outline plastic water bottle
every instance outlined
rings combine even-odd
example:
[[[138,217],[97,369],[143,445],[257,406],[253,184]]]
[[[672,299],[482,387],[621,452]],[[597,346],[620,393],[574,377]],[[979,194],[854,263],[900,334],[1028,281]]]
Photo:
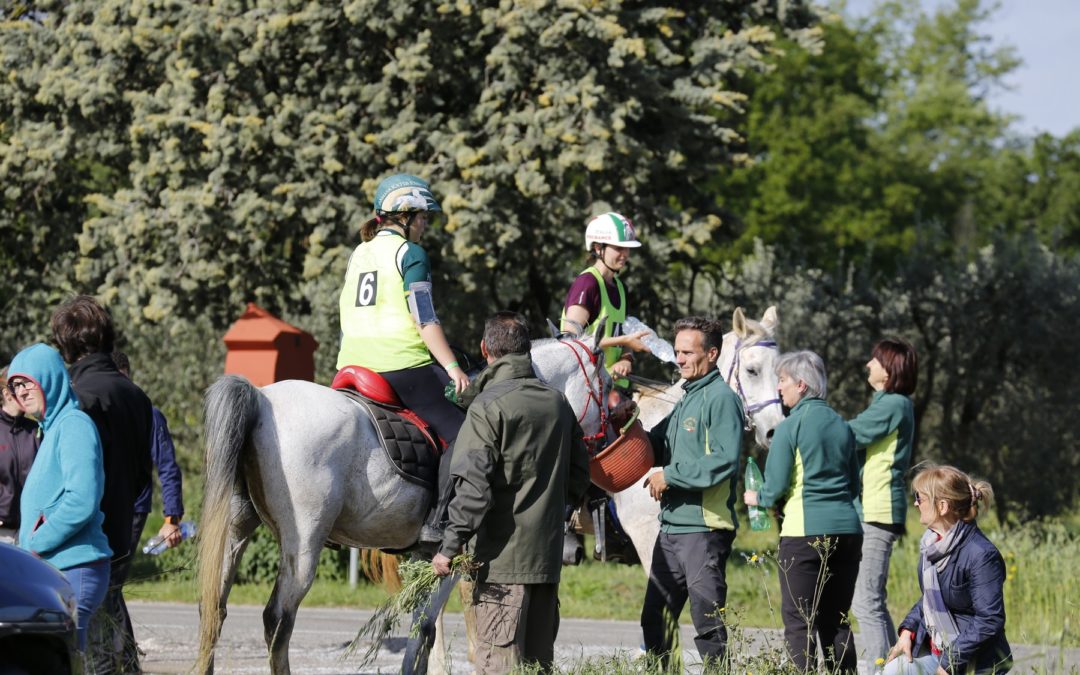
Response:
[[[749,456],[747,462],[744,481],[746,489],[760,493],[764,483],[762,475],[753,457]],[[756,531],[761,531],[768,530],[771,525],[769,515],[764,507],[756,506],[748,506],[748,513],[750,522],[751,530]]]
[[[164,537],[160,535],[156,535],[148,541],[142,550],[144,554],[154,555],[158,555],[167,548]],[[195,535],[196,529],[195,523],[190,521],[184,521],[179,524],[181,540],[185,540]]]
[[[635,317],[628,316],[623,324],[623,334],[630,334],[645,330],[650,332],[641,338],[641,340],[654,356],[663,361],[671,363],[676,363],[673,347],[670,343],[659,337],[653,329]]]

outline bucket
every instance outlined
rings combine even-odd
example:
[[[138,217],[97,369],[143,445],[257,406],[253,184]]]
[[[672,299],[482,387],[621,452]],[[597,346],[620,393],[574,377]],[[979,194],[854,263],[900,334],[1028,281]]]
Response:
[[[653,467],[654,455],[647,433],[639,420],[635,419],[614,442],[590,460],[590,474],[592,482],[606,491],[612,493],[619,492],[635,484]]]

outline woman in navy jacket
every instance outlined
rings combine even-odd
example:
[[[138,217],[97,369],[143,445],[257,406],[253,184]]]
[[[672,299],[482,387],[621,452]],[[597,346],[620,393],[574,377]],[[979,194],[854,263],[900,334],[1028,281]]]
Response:
[[[1011,650],[1005,635],[1005,612],[1003,590],[1005,567],[1001,554],[981,531],[975,521],[978,511],[991,503],[993,495],[989,482],[973,480],[955,467],[928,465],[913,479],[914,502],[920,513],[920,522],[928,528],[921,540],[919,572],[922,595],[901,624],[898,642],[890,652],[884,674],[907,673],[950,675],[957,673],[1006,673],[1011,666]]]

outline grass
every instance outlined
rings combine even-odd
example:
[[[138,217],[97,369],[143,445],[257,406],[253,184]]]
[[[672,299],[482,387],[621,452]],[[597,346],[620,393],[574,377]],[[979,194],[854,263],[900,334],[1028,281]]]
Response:
[[[1080,535],[1076,526],[1079,515],[1055,521],[1031,523],[1020,528],[1001,529],[992,517],[982,519],[981,527],[1004,555],[1008,574],[1005,586],[1008,637],[1014,643],[1045,644],[1063,647],[1080,647],[1080,575],[1075,564],[1080,558]],[[638,621],[647,582],[640,566],[604,564],[588,560],[580,566],[564,568],[560,594],[562,616],[569,617]],[[736,539],[734,552],[728,562],[728,608],[738,613],[740,626],[780,628],[778,575],[774,563],[752,564],[748,561],[756,554],[760,563],[778,545],[775,531],[760,533],[743,528]],[[889,607],[895,622],[902,620],[919,596],[917,576],[919,525],[914,517],[908,523],[909,534],[899,541],[892,557],[889,584]],[[191,573],[140,574],[138,563],[124,594],[132,600],[195,602],[195,583],[186,579]],[[304,606],[375,608],[389,596],[383,589],[363,581],[354,589],[341,582],[317,580],[304,601]],[[228,602],[263,606],[270,596],[271,584],[235,585]],[[461,605],[457,593],[451,596],[449,611],[461,612]],[[188,554],[178,568],[188,565],[195,548],[185,544]],[[688,609],[680,621],[690,622]],[[770,609],[769,597],[776,611]]]

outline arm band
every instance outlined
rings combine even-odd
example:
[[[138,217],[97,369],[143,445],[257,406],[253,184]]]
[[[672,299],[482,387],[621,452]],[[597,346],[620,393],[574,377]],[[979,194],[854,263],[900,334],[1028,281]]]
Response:
[[[411,314],[417,324],[422,327],[427,325],[440,323],[434,309],[431,290],[432,286],[430,281],[410,283],[409,288],[409,293],[407,297],[407,303]]]

